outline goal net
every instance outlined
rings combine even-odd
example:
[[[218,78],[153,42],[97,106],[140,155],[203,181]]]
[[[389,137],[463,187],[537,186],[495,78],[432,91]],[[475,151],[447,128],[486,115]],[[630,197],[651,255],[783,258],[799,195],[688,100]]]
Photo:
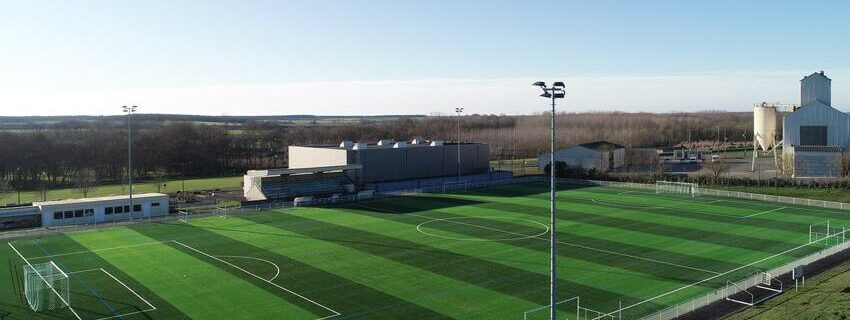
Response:
[[[217,216],[221,218],[227,218],[228,216],[228,209],[226,208],[217,208]]]
[[[812,244],[827,247],[844,243],[846,240],[846,234],[847,230],[843,225],[839,226],[833,224],[829,221],[816,223],[809,226],[809,243]]]
[[[45,263],[28,265],[24,266],[24,289],[26,299],[31,309],[35,311],[41,311],[52,310],[66,307],[70,307],[70,285],[68,275],[59,268],[52,260]]]
[[[665,193],[670,194],[679,194],[688,195],[692,197],[699,196],[699,185],[696,183],[672,182],[670,181],[656,181],[656,186],[655,186],[657,194]]]

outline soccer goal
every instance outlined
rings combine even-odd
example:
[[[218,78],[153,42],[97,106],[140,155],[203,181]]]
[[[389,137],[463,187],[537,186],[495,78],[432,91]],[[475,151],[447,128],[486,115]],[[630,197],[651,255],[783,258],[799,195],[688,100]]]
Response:
[[[187,211],[178,211],[178,220],[184,223],[189,223],[189,212]]]
[[[228,216],[228,209],[225,207],[219,207],[221,208],[217,208],[217,216],[221,218],[227,218]]]
[[[696,197],[699,196],[699,185],[695,183],[673,182],[669,181],[656,181],[656,186],[655,186],[657,194],[665,193],[672,194],[681,194],[688,195],[692,197]]]
[[[843,226],[837,226],[828,221],[824,222],[809,225],[809,243],[812,244],[827,247],[840,244],[845,242],[847,229]]]
[[[48,262],[39,264],[27,264],[24,268],[24,288],[26,300],[31,309],[35,311],[44,311],[70,307],[70,284],[68,275],[57,266],[52,260]]]

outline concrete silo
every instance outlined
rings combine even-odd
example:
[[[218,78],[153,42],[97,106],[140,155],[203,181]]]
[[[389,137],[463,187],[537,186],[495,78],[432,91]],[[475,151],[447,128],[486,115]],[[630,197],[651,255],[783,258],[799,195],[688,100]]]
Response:
[[[754,144],[752,170],[755,170],[755,163],[759,148],[766,154],[769,150],[774,152],[775,163],[778,169],[778,157],[776,149],[782,142],[777,140],[778,130],[778,105],[770,104],[763,102],[755,105],[753,113],[754,117],[753,144]]]

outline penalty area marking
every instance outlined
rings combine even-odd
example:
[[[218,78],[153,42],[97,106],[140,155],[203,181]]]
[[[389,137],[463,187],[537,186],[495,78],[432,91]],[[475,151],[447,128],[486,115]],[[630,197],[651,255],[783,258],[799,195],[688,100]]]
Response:
[[[657,206],[648,206],[636,204],[621,203],[613,202],[602,201],[594,199],[591,199],[591,201],[597,204],[605,206],[621,208],[632,208],[655,209],[665,209],[665,207]]]
[[[455,217],[434,219],[420,223],[416,227],[417,231],[430,236],[447,239],[469,241],[510,241],[534,238],[540,237],[548,233],[550,229],[549,226],[539,222],[527,219],[508,217],[486,216],[481,216],[479,217]],[[423,227],[428,224],[443,221],[456,222],[451,220],[459,220],[461,219],[498,219],[520,221],[530,222],[539,226],[542,227],[543,231],[537,234],[529,235],[518,233],[512,233],[517,236],[503,238],[491,239],[477,238],[455,237],[436,234],[423,230]]]
[[[279,289],[289,293],[325,310],[329,311],[334,314],[328,316],[322,317],[314,320],[326,319],[342,315],[342,314],[332,309],[306,297],[300,294],[275,283],[269,280],[267,280],[253,273],[233,264],[222,259],[185,244],[176,240],[172,242],[188,249],[232,267],[269,284]]]

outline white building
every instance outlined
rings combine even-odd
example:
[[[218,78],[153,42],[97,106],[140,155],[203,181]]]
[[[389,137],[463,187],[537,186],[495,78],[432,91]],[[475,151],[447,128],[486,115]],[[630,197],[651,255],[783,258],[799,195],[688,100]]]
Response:
[[[614,150],[623,148],[622,146],[606,141],[596,141],[598,142],[580,144],[575,146],[555,151],[555,161],[564,163],[571,167],[580,167],[586,169],[595,169],[601,172],[608,172],[612,167],[612,156]],[[550,163],[551,156],[549,152],[538,155],[538,162],[539,170],[544,171],[546,166]]]
[[[129,204],[129,197],[126,195],[105,197],[38,202],[33,203],[33,207],[39,208],[42,219],[42,226],[48,227],[54,226],[128,220],[131,214],[133,218],[144,218],[168,215],[169,209],[169,196],[165,194],[155,193],[133,194],[133,208]]]
[[[824,163],[836,161],[836,153],[846,152],[850,147],[850,117],[845,113],[836,109],[831,106],[831,80],[821,71],[805,77],[801,80],[801,105],[783,118],[783,153],[785,158],[795,164],[792,169],[794,177],[827,177],[836,175],[835,165],[824,166]],[[796,170],[798,167],[804,170]]]

